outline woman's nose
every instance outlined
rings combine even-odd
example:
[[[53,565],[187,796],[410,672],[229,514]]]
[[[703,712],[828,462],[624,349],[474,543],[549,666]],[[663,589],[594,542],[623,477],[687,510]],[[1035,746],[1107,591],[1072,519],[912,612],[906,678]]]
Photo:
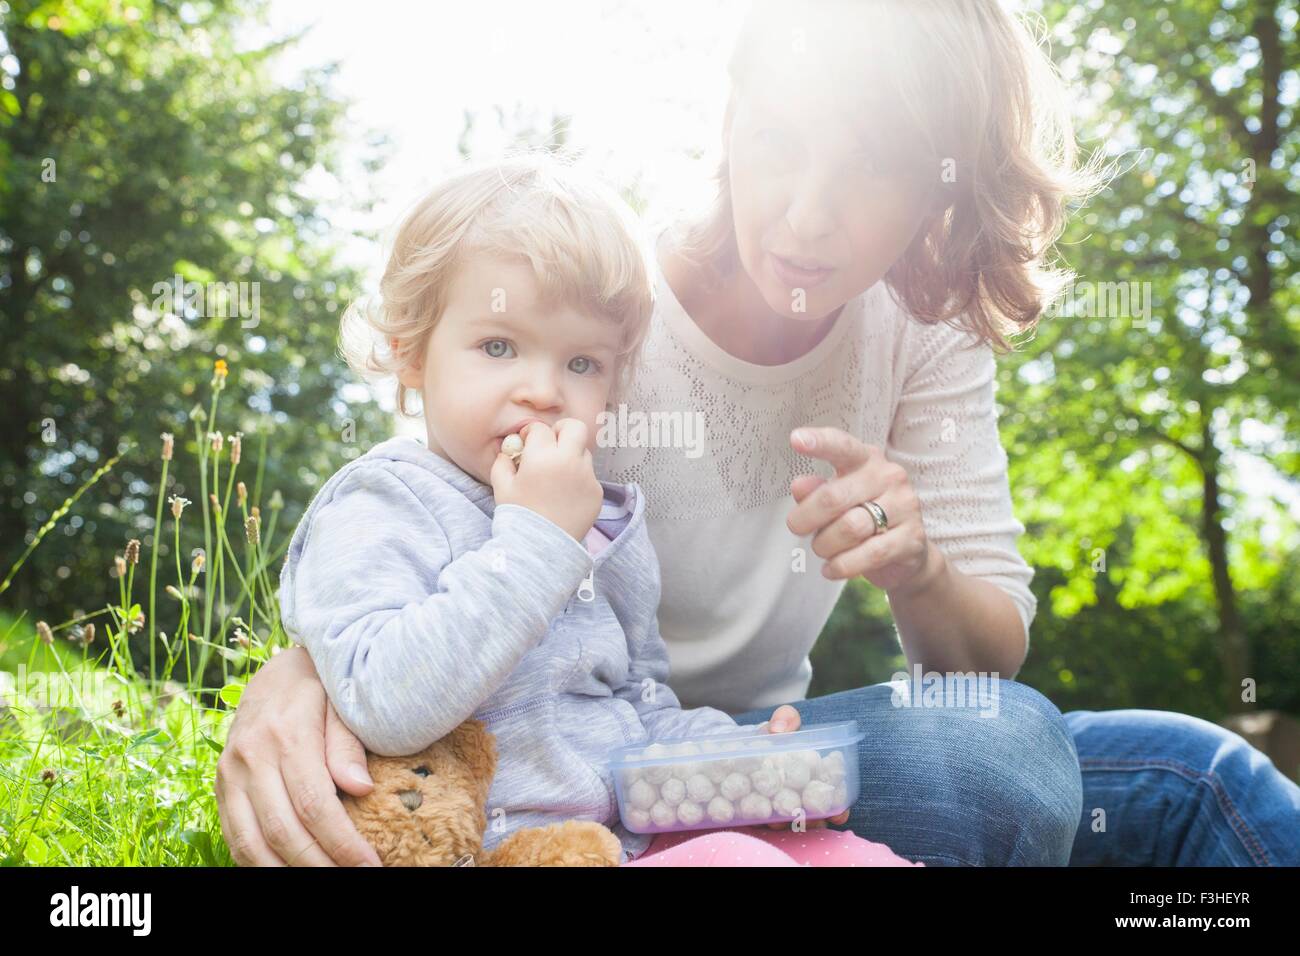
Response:
[[[829,201],[833,192],[822,178],[807,173],[797,182],[786,212],[787,223],[796,241],[802,244],[809,245],[831,233],[835,224],[835,218]]]

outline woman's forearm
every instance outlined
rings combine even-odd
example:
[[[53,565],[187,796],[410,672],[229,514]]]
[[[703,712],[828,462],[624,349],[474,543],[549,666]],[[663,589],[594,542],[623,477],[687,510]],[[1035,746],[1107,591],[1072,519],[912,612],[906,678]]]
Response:
[[[909,666],[920,664],[925,671],[984,671],[1010,680],[1019,670],[1027,647],[1022,621],[1011,597],[996,584],[962,574],[932,542],[927,567],[905,586],[886,592]]]

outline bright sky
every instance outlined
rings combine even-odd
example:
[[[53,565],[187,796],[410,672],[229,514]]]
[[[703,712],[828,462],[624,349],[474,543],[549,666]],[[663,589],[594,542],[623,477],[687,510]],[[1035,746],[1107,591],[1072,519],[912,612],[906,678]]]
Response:
[[[466,110],[480,115],[471,144],[475,156],[489,158],[510,144],[494,112],[499,107],[534,125],[549,127],[554,114],[572,115],[571,140],[615,187],[638,183],[653,215],[708,197],[708,159],[714,155],[725,103],[727,54],[746,5],[744,0],[659,0],[653,4],[614,0],[568,0],[559,4],[505,0],[411,3],[371,0],[362,6],[340,0],[280,0],[270,6],[269,34],[280,37],[310,25],[310,31],[278,65],[279,78],[288,83],[306,67],[339,60],[336,91],[354,104],[349,117],[355,131],[351,161],[355,163],[370,131],[387,134],[394,144],[392,158],[380,175],[362,183],[360,172],[345,177],[345,186],[320,181],[337,227],[387,230],[422,192],[456,166]],[[358,216],[352,202],[369,188],[379,201],[373,216]],[[358,265],[378,264],[379,249],[357,245]]]

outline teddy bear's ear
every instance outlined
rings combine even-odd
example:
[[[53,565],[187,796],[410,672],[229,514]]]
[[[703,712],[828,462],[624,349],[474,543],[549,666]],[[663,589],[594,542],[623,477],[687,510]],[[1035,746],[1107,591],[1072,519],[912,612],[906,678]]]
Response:
[[[448,735],[447,741],[453,754],[465,763],[482,790],[480,803],[485,802],[492,778],[495,772],[497,756],[494,737],[481,721],[471,719],[465,721]]]

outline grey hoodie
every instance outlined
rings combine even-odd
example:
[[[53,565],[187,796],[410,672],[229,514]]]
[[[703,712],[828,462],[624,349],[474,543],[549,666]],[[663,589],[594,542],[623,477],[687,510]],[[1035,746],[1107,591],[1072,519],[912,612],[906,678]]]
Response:
[[[383,755],[403,755],[423,749],[471,716],[483,721],[496,738],[500,762],[489,792],[486,850],[517,829],[574,819],[604,822],[619,836],[627,860],[643,854],[652,837],[628,832],[619,822],[613,783],[604,761],[610,749],[629,744],[731,729],[737,725],[725,712],[707,706],[684,711],[669,685],[668,652],[658,630],[659,565],[645,525],[645,501],[638,485],[601,482],[607,500],[631,505],[631,518],[608,546],[593,558],[586,547],[550,520],[518,504],[496,506],[491,489],[414,438],[398,437],[382,442],[335,473],[318,492],[294,532],[280,578],[279,597],[285,631],[307,649],[338,715],[370,751]]]

